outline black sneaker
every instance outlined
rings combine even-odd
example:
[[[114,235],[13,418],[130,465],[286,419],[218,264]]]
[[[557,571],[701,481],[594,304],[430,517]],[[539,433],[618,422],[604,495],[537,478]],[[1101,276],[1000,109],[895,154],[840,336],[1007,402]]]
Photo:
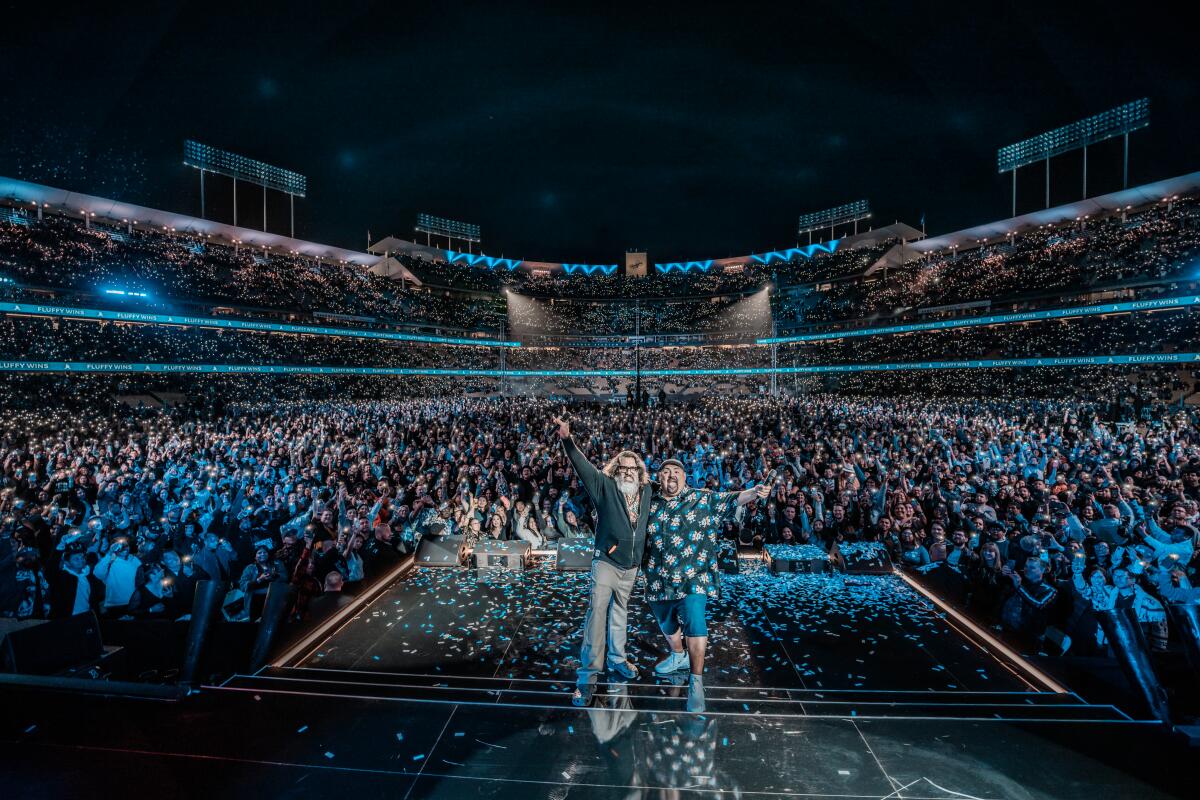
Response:
[[[593,683],[581,686],[577,686],[572,696],[571,702],[574,707],[589,707],[593,701],[594,687]]]

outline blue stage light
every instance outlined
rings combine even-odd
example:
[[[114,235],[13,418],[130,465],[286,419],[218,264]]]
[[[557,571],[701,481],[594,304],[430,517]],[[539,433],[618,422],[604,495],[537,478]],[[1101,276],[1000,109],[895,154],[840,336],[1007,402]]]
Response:
[[[517,269],[523,262],[518,260],[488,256],[483,254],[464,253],[451,250],[444,250],[448,263],[465,263],[470,266],[484,265],[489,269],[503,268],[509,271]]]
[[[817,243],[801,247],[791,248],[781,251],[771,251],[766,253],[751,255],[750,260],[766,265],[776,261],[787,262],[799,257],[810,259],[818,252],[831,253],[835,252],[841,240],[834,239],[827,243]]]
[[[712,259],[701,261],[673,262],[655,264],[655,269],[660,273],[666,274],[675,271],[682,273],[689,273],[694,271],[707,272],[710,270],[714,263]]]
[[[615,264],[604,265],[594,264],[572,264],[564,263],[562,265],[567,274],[575,274],[581,272],[586,275],[590,276],[598,272],[607,275],[613,275],[619,266]]]

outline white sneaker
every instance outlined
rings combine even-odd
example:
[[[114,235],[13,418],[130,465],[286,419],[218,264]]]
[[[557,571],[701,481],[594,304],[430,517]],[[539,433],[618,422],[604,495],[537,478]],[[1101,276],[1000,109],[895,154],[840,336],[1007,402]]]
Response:
[[[690,667],[690,659],[686,650],[678,652],[672,652],[662,661],[657,664],[654,669],[655,673],[659,675],[667,675]]]

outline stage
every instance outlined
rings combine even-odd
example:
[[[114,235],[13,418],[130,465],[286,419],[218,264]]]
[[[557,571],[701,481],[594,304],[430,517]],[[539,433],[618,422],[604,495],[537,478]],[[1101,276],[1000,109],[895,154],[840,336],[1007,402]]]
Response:
[[[743,574],[723,576],[723,599],[711,607],[707,713],[686,714],[682,680],[655,681],[651,670],[663,647],[638,587],[630,611],[630,649],[643,673],[635,682],[601,684],[593,709],[574,709],[569,704],[587,588],[587,573],[558,573],[544,564],[523,573],[476,572],[468,569],[414,568],[329,631],[254,675],[238,675],[175,705],[97,697],[73,698],[69,705],[18,699],[5,757],[53,767],[62,790],[104,796],[119,794],[118,775],[136,775],[175,796],[272,797],[541,797],[780,796],[836,798],[1015,798],[1172,797],[1184,779],[1164,774],[1165,736],[1157,725],[1132,719],[1116,707],[1089,703],[1008,657],[896,575],[770,575],[756,562],[743,562]]]

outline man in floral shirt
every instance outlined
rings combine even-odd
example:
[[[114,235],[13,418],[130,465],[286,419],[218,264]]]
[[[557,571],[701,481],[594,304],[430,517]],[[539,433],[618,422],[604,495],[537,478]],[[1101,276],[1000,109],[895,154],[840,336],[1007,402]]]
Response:
[[[646,597],[671,650],[667,658],[655,667],[656,674],[666,675],[691,666],[687,710],[697,713],[704,711],[703,668],[707,640],[706,603],[708,597],[718,598],[717,580],[719,532],[724,522],[734,516],[738,507],[769,494],[770,486],[762,485],[740,492],[718,492],[688,488],[682,463],[670,458],[660,468],[658,489],[651,503],[647,532]]]

